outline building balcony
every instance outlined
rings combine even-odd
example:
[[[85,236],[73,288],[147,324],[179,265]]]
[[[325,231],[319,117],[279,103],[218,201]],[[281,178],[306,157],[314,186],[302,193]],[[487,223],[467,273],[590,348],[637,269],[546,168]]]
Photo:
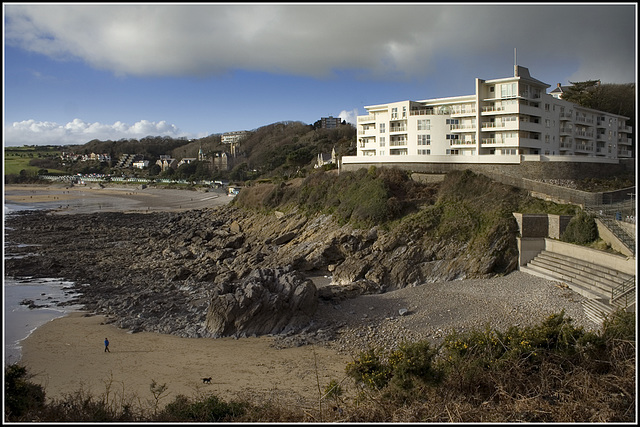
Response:
[[[619,132],[630,133],[632,133],[632,129],[631,126],[620,126],[618,129]]]
[[[498,146],[505,147],[513,147],[517,148],[519,144],[517,139],[513,138],[509,139],[495,138],[481,138],[481,147],[494,147]]]
[[[574,135],[576,138],[587,139],[593,139],[594,135],[594,133],[589,131],[576,131],[575,130]]]
[[[537,91],[522,91],[519,93],[519,97],[523,98],[534,99],[539,99],[541,95],[541,92]]]
[[[374,122],[375,120],[375,115],[371,114],[370,115],[362,116],[358,116],[357,119],[357,123]]]
[[[632,153],[630,150],[622,149],[619,148],[618,151],[618,157],[621,157],[628,158],[632,157]]]
[[[471,131],[475,132],[476,130],[476,126],[472,124],[459,124],[455,125],[450,125],[450,130],[455,132],[456,131],[462,131],[471,132]]]
[[[564,121],[573,119],[572,118],[572,115],[568,113],[560,113],[559,118],[559,119]]]
[[[405,146],[407,145],[407,141],[406,139],[402,139],[400,140],[394,140],[390,141],[389,146],[392,147]]]
[[[492,106],[484,106],[486,107],[482,107],[482,113],[491,113],[502,112],[506,111],[506,108],[501,106],[500,107]]]
[[[623,137],[619,137],[618,140],[618,144],[623,145],[627,145],[631,146],[632,144],[632,140],[631,138]]]
[[[376,129],[369,129],[365,130],[362,130],[358,132],[358,136],[361,137],[371,137],[376,135]]]
[[[569,150],[573,148],[573,142],[570,142],[566,141],[564,142],[560,142],[559,146],[561,150]]]
[[[576,123],[582,123],[590,125],[593,125],[594,121],[592,119],[588,119],[584,117],[577,117],[575,120]]]
[[[573,133],[573,129],[569,127],[560,127],[559,132],[562,135],[572,135]]]
[[[485,122],[481,123],[481,130],[489,129],[504,128],[505,126],[506,125],[502,122]]]
[[[460,109],[454,109],[451,113],[452,116],[468,116],[475,115],[476,111],[476,108],[464,108]]]
[[[592,153],[594,152],[594,148],[593,144],[584,144],[576,143],[576,145],[574,151],[579,152],[585,152]]]
[[[451,140],[450,142],[450,146],[469,146],[476,145],[476,142],[472,140]]]
[[[389,131],[390,133],[405,132],[407,131],[407,127],[405,126],[393,126],[389,128]]]
[[[417,110],[411,110],[410,112],[410,116],[432,115],[438,115],[439,113],[433,109],[421,109]]]

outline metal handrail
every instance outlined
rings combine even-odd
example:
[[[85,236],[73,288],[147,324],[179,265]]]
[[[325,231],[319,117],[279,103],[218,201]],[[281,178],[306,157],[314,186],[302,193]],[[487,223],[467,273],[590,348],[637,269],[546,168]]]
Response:
[[[619,299],[624,298],[624,308],[629,307],[628,301],[630,293],[636,288],[635,283],[635,275],[625,281],[620,285],[612,289],[610,303],[612,304]]]

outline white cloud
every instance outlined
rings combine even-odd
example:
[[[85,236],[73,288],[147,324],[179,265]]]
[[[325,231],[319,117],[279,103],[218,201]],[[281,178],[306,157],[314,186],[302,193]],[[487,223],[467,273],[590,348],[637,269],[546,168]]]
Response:
[[[420,76],[433,71],[446,72],[436,69],[437,61],[444,57],[461,66],[495,60],[496,56],[510,57],[514,47],[541,62],[548,58],[580,63],[579,75],[598,75],[604,82],[635,82],[635,4],[531,4],[527,5],[477,4],[325,4],[196,4],[172,4],[6,5],[5,43],[57,58],[79,58],[96,68],[124,75],[210,75],[240,69],[319,77],[328,76],[335,70],[352,70],[367,76]],[[605,58],[609,66],[601,68]]]
[[[175,126],[164,121],[152,122],[143,119],[131,125],[118,121],[111,125],[97,122],[87,123],[77,118],[65,124],[37,121],[32,119],[13,123],[9,126],[4,126],[4,141],[6,146],[39,145],[67,145],[84,144],[94,139],[103,140],[119,140],[125,138],[141,139],[147,136],[167,136],[175,138],[184,137],[191,138],[196,136],[184,134]]]
[[[351,124],[355,126],[357,123],[358,109],[354,109],[350,111],[342,110],[338,116],[341,120]]]

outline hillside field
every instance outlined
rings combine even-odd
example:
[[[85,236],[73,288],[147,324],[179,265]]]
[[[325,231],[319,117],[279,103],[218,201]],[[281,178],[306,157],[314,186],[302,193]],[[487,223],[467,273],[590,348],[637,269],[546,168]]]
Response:
[[[4,147],[4,175],[9,175],[13,174],[18,175],[23,170],[30,174],[35,174],[42,168],[29,165],[30,161],[35,158],[42,158],[55,156],[59,156],[60,152],[58,148],[48,147],[38,147],[25,146],[21,147]],[[65,173],[64,171],[56,169],[46,169],[51,173]]]

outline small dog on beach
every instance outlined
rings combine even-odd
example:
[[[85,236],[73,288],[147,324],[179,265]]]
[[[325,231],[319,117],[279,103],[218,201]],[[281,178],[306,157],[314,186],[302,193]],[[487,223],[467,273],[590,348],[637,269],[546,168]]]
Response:
[[[205,383],[211,384],[211,381],[212,377],[207,377],[209,378],[202,378],[203,385]]]

